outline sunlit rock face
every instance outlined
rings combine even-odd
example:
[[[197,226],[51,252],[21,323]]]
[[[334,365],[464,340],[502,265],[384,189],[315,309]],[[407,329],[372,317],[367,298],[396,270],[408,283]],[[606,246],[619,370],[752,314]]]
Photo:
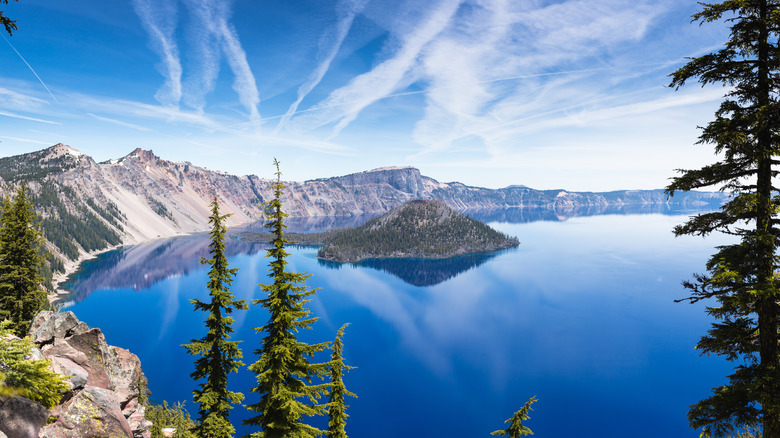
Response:
[[[49,413],[53,421],[41,428],[37,436],[48,438],[95,436],[96,431],[101,431],[106,436],[149,438],[152,424],[144,418],[145,408],[140,400],[149,397],[147,378],[143,374],[139,357],[125,349],[109,345],[99,328],[91,328],[78,320],[72,312],[58,313],[44,310],[33,319],[30,335],[42,357],[51,362],[51,369],[65,378],[68,385],[68,391],[63,396],[61,404],[53,408]]]

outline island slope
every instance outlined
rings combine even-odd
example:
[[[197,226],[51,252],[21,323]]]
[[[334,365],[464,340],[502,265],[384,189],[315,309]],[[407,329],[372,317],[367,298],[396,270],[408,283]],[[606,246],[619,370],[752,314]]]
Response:
[[[434,200],[412,200],[358,227],[334,231],[324,235],[323,246],[318,253],[318,258],[338,262],[357,262],[364,259],[383,258],[447,258],[463,254],[491,251],[518,246],[518,240],[501,233],[478,221],[455,211],[442,202]]]

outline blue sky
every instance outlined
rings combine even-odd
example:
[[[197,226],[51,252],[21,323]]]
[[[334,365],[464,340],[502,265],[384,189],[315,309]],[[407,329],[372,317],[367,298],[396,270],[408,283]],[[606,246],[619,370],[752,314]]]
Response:
[[[152,150],[159,156],[226,172],[271,177],[273,156],[281,161],[285,180],[302,180],[341,175],[386,166],[413,165],[432,178],[494,188],[517,184],[543,189],[604,190],[664,187],[676,168],[694,168],[713,161],[712,147],[695,145],[699,126],[708,122],[726,90],[717,86],[701,87],[694,82],[678,91],[668,88],[668,75],[689,57],[704,54],[722,45],[728,35],[723,24],[692,24],[689,19],[698,7],[694,1],[666,0],[235,0],[81,0],[74,2],[24,0],[1,6],[6,15],[18,20],[19,30],[0,43],[0,157],[30,152],[62,141],[101,161],[121,157],[138,147]]]

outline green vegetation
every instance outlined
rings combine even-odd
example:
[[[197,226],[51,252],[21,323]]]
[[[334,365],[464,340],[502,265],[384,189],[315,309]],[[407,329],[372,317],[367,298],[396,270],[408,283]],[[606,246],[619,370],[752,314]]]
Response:
[[[201,259],[201,263],[210,265],[208,288],[211,301],[206,303],[192,298],[195,309],[209,312],[205,324],[208,329],[207,334],[200,340],[193,339],[190,344],[183,345],[189,354],[199,356],[195,363],[195,370],[190,376],[195,380],[204,380],[194,392],[194,401],[199,404],[199,423],[195,429],[198,436],[216,438],[231,438],[236,430],[229,421],[229,413],[235,404],[240,404],[244,397],[241,393],[227,390],[228,374],[237,372],[239,368],[244,365],[240,360],[242,353],[238,345],[240,341],[230,341],[230,334],[234,331],[232,327],[235,318],[228,316],[235,310],[245,310],[249,308],[243,300],[235,300],[228,289],[238,268],[229,268],[227,259],[224,252],[226,228],[222,221],[230,215],[220,215],[218,202],[216,195],[211,205],[212,211],[209,221],[212,226],[210,249],[211,259]]]
[[[196,438],[197,436],[194,431],[196,424],[192,420],[189,414],[184,408],[184,404],[180,403],[170,406],[164,401],[162,405],[151,405],[146,407],[145,418],[153,423],[151,430],[151,438],[164,438],[163,429],[171,428],[176,431],[168,438]]]
[[[322,235],[323,246],[318,253],[318,257],[329,260],[341,262],[355,262],[368,258],[404,257],[445,258],[461,254],[490,251],[519,245],[517,238],[511,238],[478,221],[456,212],[439,201],[413,200],[382,216],[370,220],[359,227],[336,231]]]
[[[22,339],[16,338],[12,335],[13,322],[7,320],[0,322],[0,396],[22,396],[34,401],[50,409],[59,403],[62,397],[62,393],[67,390],[67,385],[61,376],[50,370],[48,360],[35,360],[28,357],[33,346],[32,340],[28,337]]]
[[[32,182],[39,182],[45,179],[49,175],[62,172],[76,167],[77,163],[72,156],[66,154],[49,158],[47,150],[43,150],[26,154],[8,157],[0,158],[0,178],[9,183]]]
[[[43,181],[37,194],[32,197],[34,203],[45,216],[41,224],[44,237],[70,260],[76,260],[79,255],[79,246],[86,251],[101,250],[121,243],[121,239],[118,233],[112,227],[95,215],[94,211],[104,218],[109,217],[106,221],[122,230],[120,224],[124,219],[116,206],[109,203],[109,209],[101,209],[91,200],[87,201],[86,205],[79,202],[76,193],[70,188],[53,181]],[[60,194],[74,201],[71,207],[77,214],[73,214],[61,200]]]
[[[491,435],[505,436],[511,438],[519,438],[520,436],[533,435],[531,429],[520,423],[529,419],[529,411],[532,410],[531,405],[538,400],[534,396],[529,399],[522,408],[518,411],[509,419],[504,422],[510,425],[506,430],[498,430],[491,433]]]
[[[245,424],[260,426],[262,430],[249,436],[257,438],[310,438],[322,435],[322,431],[301,421],[303,417],[323,414],[327,405],[317,402],[327,391],[329,384],[313,384],[311,380],[325,376],[328,371],[327,363],[310,363],[310,359],[314,354],[327,348],[327,343],[309,345],[297,339],[296,335],[300,330],[309,329],[317,318],[310,317],[310,312],[305,305],[317,290],[301,285],[311,275],[286,271],[288,254],[285,250],[285,245],[291,242],[284,237],[284,219],[287,215],[282,211],[281,199],[284,188],[278,161],[274,160],[277,179],[273,186],[274,198],[264,204],[270,221],[265,225],[275,236],[267,253],[270,260],[269,276],[274,283],[261,285],[262,290],[267,294],[267,298],[254,300],[255,304],[261,304],[269,313],[268,324],[255,330],[266,334],[257,352],[259,359],[248,368],[256,375],[257,386],[250,390],[260,396],[260,402],[246,406],[257,415],[245,421]]]
[[[347,390],[343,382],[343,372],[355,368],[344,364],[342,355],[343,347],[342,340],[344,329],[350,324],[344,324],[338,331],[335,339],[332,345],[332,351],[331,360],[329,364],[331,381],[329,393],[328,408],[329,421],[327,434],[328,438],[348,438],[345,430],[347,415],[345,411],[348,406],[345,402],[345,396],[357,397],[355,394]]]
[[[147,194],[146,198],[149,205],[155,213],[161,217],[169,219],[175,222],[176,221],[172,214],[163,203],[148,195]]]
[[[667,189],[668,194],[716,185],[735,196],[717,212],[695,216],[674,230],[676,235],[706,235],[716,230],[740,237],[739,243],[720,247],[707,263],[708,274],[696,274],[694,280],[683,283],[691,294],[687,299],[693,302],[713,298],[717,304],[707,308],[707,313],[718,320],[696,346],[704,354],[716,354],[739,363],[725,385],[714,388],[711,396],[691,406],[688,415],[691,427],[700,428],[704,437],[721,437],[738,434],[745,429],[760,428],[765,438],[780,438],[780,352],[778,342],[779,308],[777,250],[780,243],[777,213],[780,208],[780,198],[771,180],[777,176],[778,134],[780,130],[777,77],[780,72],[780,53],[777,48],[780,31],[780,3],[767,0],[731,0],[713,4],[701,3],[703,9],[692,17],[701,23],[726,20],[731,30],[730,38],[720,50],[693,59],[672,74],[671,86],[679,87],[694,78],[703,84],[720,84],[728,87],[726,96],[712,121],[702,129],[698,143],[713,145],[720,161],[697,170],[682,170]]]
[[[44,262],[42,251],[44,245],[36,215],[31,204],[26,185],[20,185],[13,200],[5,199],[3,205],[2,224],[0,224],[0,318],[11,320],[11,330],[19,337],[25,336],[32,319],[44,306],[47,302],[46,298],[47,294],[41,272]]]

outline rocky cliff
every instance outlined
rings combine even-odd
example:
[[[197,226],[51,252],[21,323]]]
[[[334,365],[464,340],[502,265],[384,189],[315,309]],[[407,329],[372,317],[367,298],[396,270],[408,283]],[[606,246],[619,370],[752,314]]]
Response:
[[[18,184],[24,182],[30,186],[51,252],[64,262],[63,270],[70,270],[87,254],[113,245],[134,243],[208,229],[209,203],[215,194],[218,198],[223,212],[232,214],[227,223],[228,227],[261,220],[259,204],[272,196],[271,186],[274,181],[253,176],[239,176],[213,171],[185,162],[166,161],[148,151],[137,149],[123,158],[100,163],[71,147],[58,144],[40,151],[12,157],[0,158],[0,192],[7,194]],[[489,211],[510,208],[528,210],[546,210],[563,217],[584,210],[604,210],[612,207],[673,205],[691,208],[720,205],[726,198],[722,193],[680,193],[670,200],[661,190],[596,193],[581,193],[562,190],[536,190],[522,186],[493,189],[467,186],[458,182],[442,183],[422,175],[419,170],[409,167],[389,167],[349,175],[301,182],[286,182],[287,191],[282,201],[285,211],[292,217],[332,217],[382,214],[412,199],[440,200],[458,211]]]
[[[108,345],[100,329],[90,328],[84,323],[79,321],[72,312],[58,313],[46,311],[36,315],[29,333],[36,346],[31,353],[32,358],[50,360],[50,368],[65,378],[68,388],[59,404],[50,410],[22,397],[0,398],[0,436],[4,435],[10,438],[57,438],[86,437],[149,438],[152,425],[145,417],[145,408],[143,402],[149,394],[147,381],[137,356],[124,349]]]

